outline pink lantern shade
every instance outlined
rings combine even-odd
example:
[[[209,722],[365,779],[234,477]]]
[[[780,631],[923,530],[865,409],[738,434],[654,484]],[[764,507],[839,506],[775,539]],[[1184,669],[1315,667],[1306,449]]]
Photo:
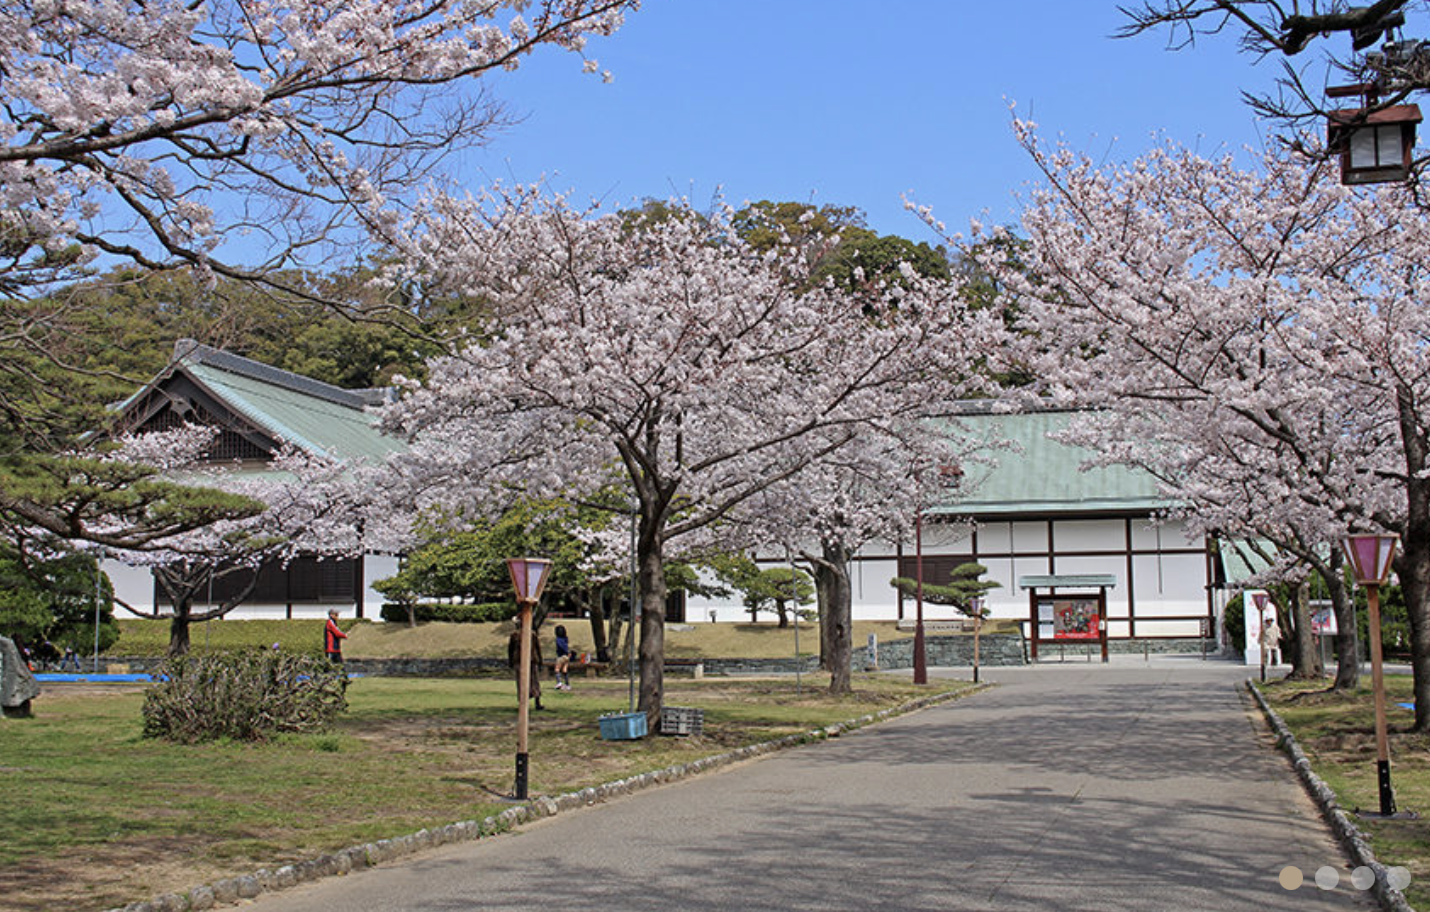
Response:
[[[549,574],[551,561],[543,559],[517,558],[506,560],[518,601],[534,602],[539,601]]]
[[[1254,592],[1252,596],[1253,601],[1258,611],[1263,612],[1269,599],[1268,593],[1264,592]]]
[[[1369,534],[1347,536],[1343,543],[1344,550],[1351,564],[1357,582],[1361,584],[1381,584],[1388,578],[1399,539],[1398,535],[1379,535]]]

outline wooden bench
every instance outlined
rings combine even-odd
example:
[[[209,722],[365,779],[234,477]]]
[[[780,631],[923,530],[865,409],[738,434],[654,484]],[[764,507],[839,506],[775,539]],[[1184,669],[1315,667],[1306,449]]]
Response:
[[[569,664],[568,674],[582,674],[586,677],[596,677],[607,668],[608,663],[600,661],[592,660],[584,663],[573,661]],[[554,676],[555,660],[544,661],[545,668],[550,676]]]

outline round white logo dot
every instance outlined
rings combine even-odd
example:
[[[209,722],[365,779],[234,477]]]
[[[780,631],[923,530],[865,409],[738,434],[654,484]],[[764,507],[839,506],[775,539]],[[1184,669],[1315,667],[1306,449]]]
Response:
[[[1368,890],[1374,885],[1375,877],[1373,870],[1367,866],[1359,866],[1352,871],[1351,878],[1351,883],[1356,889],[1363,890]]]
[[[1323,866],[1316,871],[1314,876],[1314,880],[1317,886],[1323,890],[1332,890],[1338,885],[1340,877],[1338,872],[1333,868],[1329,866]]]

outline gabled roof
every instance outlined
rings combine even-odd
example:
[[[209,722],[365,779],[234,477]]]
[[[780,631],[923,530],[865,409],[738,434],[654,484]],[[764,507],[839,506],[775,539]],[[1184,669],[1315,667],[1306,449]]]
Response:
[[[1067,428],[1075,413],[1064,410],[1027,411],[1013,414],[998,414],[986,403],[969,405],[957,418],[975,437],[995,448],[1001,440],[1012,441],[1014,448],[990,449],[985,455],[997,464],[970,463],[963,466],[962,494],[953,502],[928,512],[950,516],[989,517],[1068,515],[1145,515],[1172,504],[1159,494],[1156,480],[1144,472],[1123,466],[1094,467],[1085,471],[1080,467],[1094,455],[1088,450],[1059,443],[1047,435]]]
[[[290,444],[308,452],[342,460],[380,459],[403,446],[400,441],[380,434],[371,408],[390,399],[388,390],[347,390],[189,340],[176,343],[174,360],[158,377],[119,407],[127,412],[184,379],[275,442]]]

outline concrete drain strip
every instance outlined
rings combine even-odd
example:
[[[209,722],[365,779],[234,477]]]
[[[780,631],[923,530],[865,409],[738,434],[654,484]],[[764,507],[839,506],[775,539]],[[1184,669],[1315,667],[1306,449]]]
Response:
[[[1277,738],[1277,746],[1286,753],[1303,785],[1320,810],[1335,836],[1349,856],[1354,865],[1368,867],[1374,872],[1375,882],[1371,890],[1386,912],[1414,912],[1401,891],[1389,885],[1386,867],[1376,860],[1369,842],[1347,813],[1341,809],[1335,794],[1314,772],[1309,761],[1289,729],[1249,679],[1244,685],[1259,706]]]
[[[407,835],[356,846],[273,869],[266,869],[115,908],[108,912],[198,912],[328,877],[342,875],[444,845],[470,841],[508,831],[521,824],[679,780],[734,763],[805,744],[826,740],[891,718],[982,692],[993,686],[987,683],[966,689],[936,694],[847,721],[757,744],[553,797],[540,798],[481,820],[464,821]]]

